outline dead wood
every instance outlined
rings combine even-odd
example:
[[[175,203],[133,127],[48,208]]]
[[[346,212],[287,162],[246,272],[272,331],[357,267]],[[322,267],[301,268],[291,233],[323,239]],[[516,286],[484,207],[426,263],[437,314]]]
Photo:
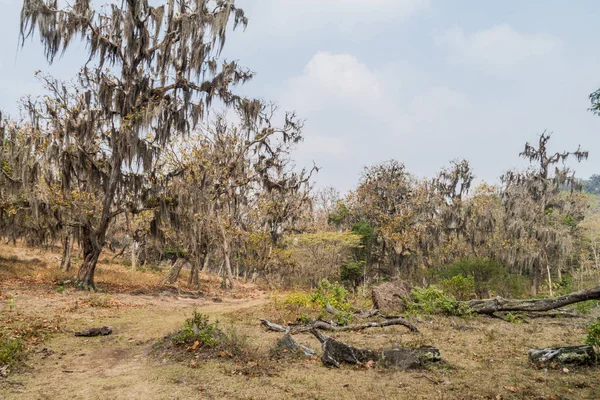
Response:
[[[98,328],[91,328],[86,330],[80,331],[74,333],[75,336],[84,337],[104,336],[109,335],[112,333],[112,327],[106,326]]]
[[[385,349],[381,351],[375,351],[367,349],[360,349],[342,342],[324,334],[314,327],[310,332],[318,339],[322,346],[322,352],[321,359],[324,365],[339,368],[342,363],[351,364],[362,364],[372,362],[380,362],[385,367],[399,368],[404,370],[414,368],[422,368],[426,363],[440,361],[441,358],[439,349],[431,346],[423,346],[419,348],[403,348]]]
[[[380,322],[368,322],[360,325],[338,326],[333,323],[319,320],[315,321],[311,324],[307,325],[288,325],[288,327],[284,327],[280,325],[271,323],[270,321],[264,319],[260,319],[262,325],[271,330],[279,332],[289,332],[293,334],[311,331],[312,329],[316,329],[339,332],[344,331],[358,331],[370,328],[393,326],[399,325],[407,327],[412,332],[418,332],[418,328],[414,325],[403,318],[396,318]]]
[[[310,332],[319,340],[322,346],[322,354],[321,359],[324,365],[331,366],[339,368],[341,363],[356,364],[361,364],[370,361],[377,361],[379,357],[378,353],[370,350],[359,349],[341,342],[329,336],[325,335],[313,327]]]
[[[287,333],[280,339],[278,341],[275,347],[271,351],[271,355],[274,356],[279,357],[285,354],[291,356],[298,355],[306,357],[311,357],[316,356],[316,352],[309,348],[300,344],[293,338],[289,332],[285,332]]]
[[[545,299],[528,299],[524,300],[514,299],[505,299],[501,297],[497,297],[492,299],[472,300],[463,303],[476,313],[482,314],[491,315],[497,312],[512,312],[516,311],[531,312],[542,312],[552,310],[583,301],[600,299],[600,286],[592,289],[575,292],[558,297]]]
[[[592,364],[597,361],[597,357],[592,347],[587,345],[579,345],[577,346],[570,346],[553,348],[533,349],[528,352],[530,361],[538,367],[543,367],[547,366],[554,367],[565,364],[586,365]]]

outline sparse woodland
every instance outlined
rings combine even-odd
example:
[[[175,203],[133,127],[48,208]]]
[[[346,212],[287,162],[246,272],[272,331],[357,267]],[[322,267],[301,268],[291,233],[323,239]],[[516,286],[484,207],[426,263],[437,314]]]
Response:
[[[172,0],[168,1],[126,0],[100,8],[89,0],[76,0],[68,4],[51,0],[24,0],[21,16],[21,46],[40,41],[49,64],[83,40],[90,59],[70,82],[40,72],[37,76],[46,94],[22,99],[22,115],[0,115],[0,231],[3,253],[18,249],[56,254],[49,268],[55,271],[51,284],[70,291],[84,307],[111,307],[97,291],[111,293],[110,278],[98,284],[96,277],[115,266],[141,280],[128,282],[140,291],[173,292],[181,299],[222,298],[255,287],[281,294],[254,311],[248,324],[232,305],[234,316],[258,333],[251,340],[267,335],[256,327],[260,318],[265,329],[286,334],[274,349],[300,353],[309,360],[321,344],[323,364],[330,366],[352,363],[371,368],[374,363],[406,366],[440,360],[440,349],[432,348],[404,354],[402,348],[387,349],[383,339],[363,340],[350,347],[351,332],[377,332],[380,328],[407,335],[421,330],[424,316],[450,322],[461,335],[489,332],[511,322],[513,330],[533,329],[517,323],[538,317],[568,322],[597,311],[600,288],[600,174],[584,180],[571,168],[588,159],[588,151],[575,142],[570,149],[556,149],[549,132],[541,132],[537,141],[525,144],[520,156],[529,163],[524,170],[508,170],[494,182],[481,182],[467,160],[452,160],[433,177],[416,176],[399,159],[365,167],[353,190],[342,195],[334,188],[314,188],[314,179],[320,167],[296,165],[293,150],[303,138],[304,120],[285,106],[237,95],[237,88],[253,77],[253,72],[220,57],[228,34],[241,35],[249,20],[233,0]],[[269,367],[248,351],[240,338],[196,312],[177,334],[161,341],[186,347],[185,354],[204,348],[205,352],[191,361],[193,368],[205,358],[231,358],[252,366],[261,377]],[[0,252],[0,270],[11,271],[10,279],[29,279],[26,266]],[[400,282],[406,290],[389,293],[397,309],[374,303],[378,286]],[[587,331],[588,344],[598,351],[600,325]],[[436,337],[445,336],[442,330],[424,333],[427,343],[408,343],[437,346]],[[600,91],[590,94],[590,112],[600,113]],[[524,389],[508,385],[510,394],[528,396]],[[150,329],[145,341],[165,336]],[[424,377],[438,387],[448,379]],[[8,327],[15,321],[8,310],[3,317]],[[8,282],[0,287],[0,295],[12,288]],[[597,373],[597,369],[583,370],[580,377]],[[0,381],[2,377],[2,350],[0,346]],[[163,349],[160,358],[174,355]],[[46,331],[61,331],[42,324]],[[565,337],[552,331],[553,339]]]

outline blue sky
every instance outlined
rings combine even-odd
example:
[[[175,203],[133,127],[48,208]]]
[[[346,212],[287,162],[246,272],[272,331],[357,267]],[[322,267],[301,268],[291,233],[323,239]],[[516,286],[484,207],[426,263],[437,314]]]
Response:
[[[405,163],[418,176],[430,176],[454,158],[467,158],[479,179],[494,182],[507,169],[524,165],[517,156],[526,141],[534,141],[544,129],[554,132],[552,150],[573,150],[580,144],[591,153],[588,161],[574,166],[581,178],[600,172],[600,118],[589,112],[588,94],[600,86],[600,56],[597,43],[600,3],[589,1],[360,0],[236,0],[250,19],[248,29],[229,34],[224,55],[257,72],[256,78],[241,89],[242,93],[276,101],[283,110],[294,110],[306,120],[305,139],[294,155],[299,166],[316,164],[323,167],[315,180],[318,186],[334,186],[343,191],[354,186],[364,166],[394,158]],[[64,78],[72,77],[83,60],[84,46],[72,48],[50,68],[45,61],[40,46],[34,42],[17,51],[20,1],[0,0],[0,108],[14,114],[19,96],[41,92],[32,74],[39,69]]]

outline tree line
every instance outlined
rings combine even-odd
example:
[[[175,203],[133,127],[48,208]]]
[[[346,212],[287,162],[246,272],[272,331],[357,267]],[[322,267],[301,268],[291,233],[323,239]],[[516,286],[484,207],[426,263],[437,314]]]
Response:
[[[598,174],[582,183],[563,161],[583,161],[589,154],[580,148],[567,152],[549,152],[550,135],[543,133],[535,144],[527,143],[521,155],[532,164],[525,171],[506,171],[498,185],[473,185],[475,176],[467,160],[454,161],[429,180],[412,175],[401,162],[391,161],[365,168],[356,188],[342,198],[332,188],[316,191],[310,185],[317,168],[298,169],[291,155],[296,144],[302,140],[303,120],[291,112],[280,112],[274,104],[236,94],[236,87],[252,79],[254,73],[220,56],[229,33],[249,21],[233,0],[173,0],[154,7],[146,0],[128,0],[97,9],[90,0],[77,0],[64,7],[54,0],[23,0],[20,31],[23,46],[30,37],[39,39],[50,64],[75,41],[85,41],[89,59],[74,79],[66,82],[38,73],[46,94],[21,100],[21,118],[0,117],[0,232],[8,242],[23,239],[29,247],[61,242],[62,250],[61,268],[69,270],[78,251],[77,286],[95,290],[94,274],[100,255],[107,247],[117,255],[128,255],[132,267],[170,262],[166,281],[174,281],[184,266],[190,266],[190,284],[197,284],[200,270],[221,273],[224,287],[233,287],[238,278],[261,278],[273,285],[315,285],[322,279],[341,279],[355,286],[398,276],[419,276],[468,257],[497,261],[513,273],[530,277],[533,295],[546,280],[550,290],[565,272],[584,266],[600,270],[597,212]],[[591,94],[592,111],[597,112],[600,95]]]

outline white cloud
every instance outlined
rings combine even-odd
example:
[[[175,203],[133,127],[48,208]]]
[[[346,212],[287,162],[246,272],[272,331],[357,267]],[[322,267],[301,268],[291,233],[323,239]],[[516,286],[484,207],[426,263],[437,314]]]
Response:
[[[560,46],[560,41],[555,37],[544,34],[534,34],[517,32],[509,24],[501,24],[488,29],[472,33],[466,33],[460,28],[451,29],[442,34],[435,37],[436,44],[449,50],[451,54],[450,58],[455,63],[466,64],[492,72],[505,74],[534,60],[550,54]]]
[[[284,104],[291,104],[303,110],[319,108],[328,103],[334,101],[346,106],[352,106],[359,107],[372,104],[381,100],[382,94],[382,84],[376,73],[372,71],[355,57],[348,54],[334,54],[327,52],[317,52],[305,67],[302,75],[291,79],[289,91],[289,101]]]

